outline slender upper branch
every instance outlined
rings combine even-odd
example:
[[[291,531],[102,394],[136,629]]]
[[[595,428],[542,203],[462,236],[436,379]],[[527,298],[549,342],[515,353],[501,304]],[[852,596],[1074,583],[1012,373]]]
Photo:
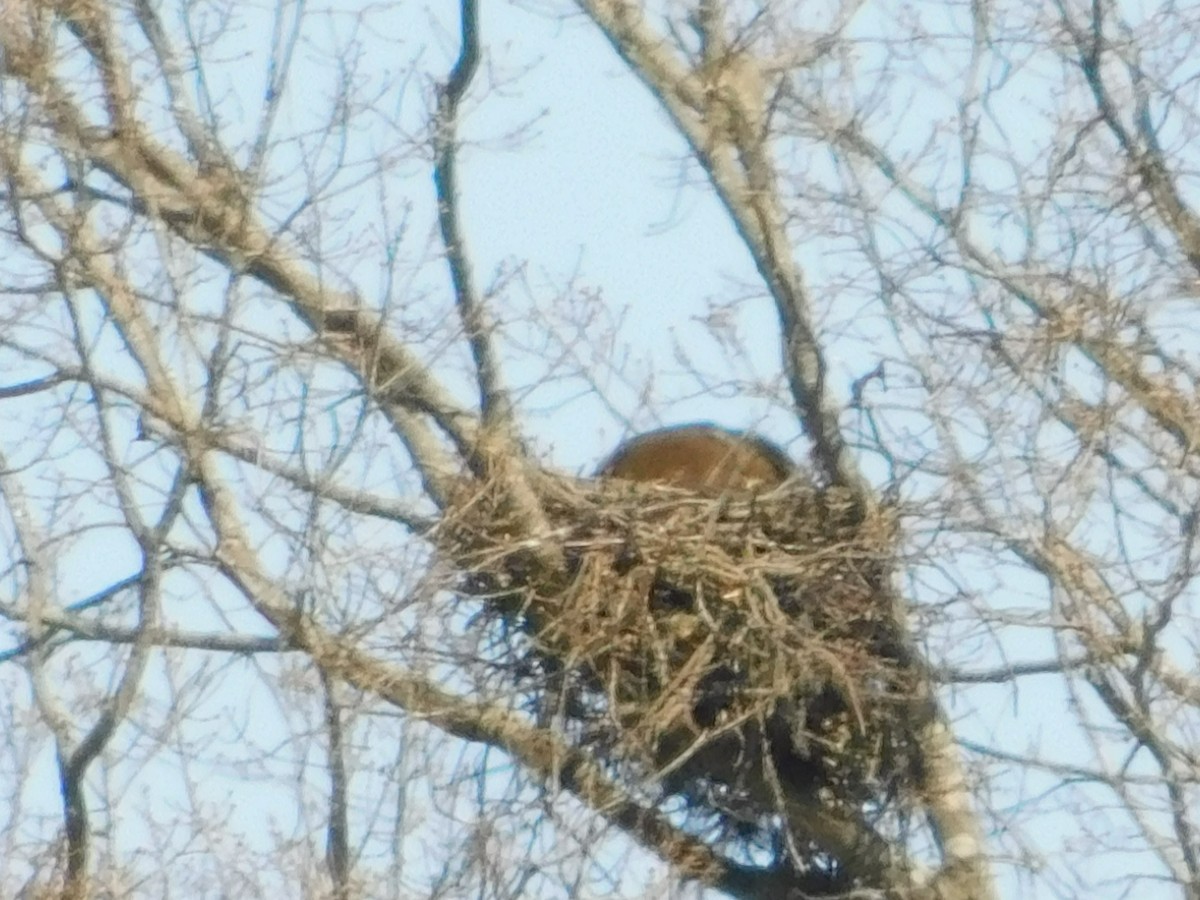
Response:
[[[460,5],[461,37],[460,54],[445,85],[439,89],[434,134],[436,161],[434,177],[438,202],[438,217],[459,313],[473,354],[484,426],[510,425],[512,413],[506,393],[502,387],[499,368],[493,346],[494,326],[489,320],[473,280],[472,267],[459,219],[457,166],[458,158],[458,116],[461,103],[470,86],[478,67],[480,56],[479,39],[478,0],[462,0]]]
[[[1187,203],[1166,160],[1150,115],[1150,99],[1140,65],[1135,60],[1124,63],[1133,88],[1135,120],[1131,128],[1122,122],[1119,104],[1114,101],[1105,76],[1105,61],[1117,59],[1118,53],[1112,50],[1105,35],[1105,3],[1090,4],[1091,20],[1082,27],[1076,25],[1065,5],[1058,3],[1061,21],[1076,45],[1079,65],[1101,117],[1123,152],[1131,169],[1135,172],[1155,208],[1176,239],[1185,257],[1196,272],[1200,274],[1200,217]],[[1129,47],[1123,52],[1136,54],[1136,47]]]

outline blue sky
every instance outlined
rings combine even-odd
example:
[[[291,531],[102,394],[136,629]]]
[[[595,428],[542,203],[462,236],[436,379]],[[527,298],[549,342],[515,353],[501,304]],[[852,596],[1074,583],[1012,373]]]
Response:
[[[550,3],[483,3],[486,58],[464,114],[461,186],[464,230],[480,288],[496,287],[493,306],[504,335],[505,370],[539,454],[567,472],[588,472],[629,430],[698,418],[763,430],[801,460],[806,449],[781,380],[776,316],[725,214],[656,103],[589,23],[577,16],[556,17]],[[276,130],[282,146],[270,158],[266,209],[277,218],[289,213],[315,182],[324,186],[318,203],[298,216],[292,233],[333,282],[357,290],[367,304],[388,310],[396,335],[416,341],[467,401],[470,396],[433,215],[433,188],[425,139],[433,80],[447,72],[457,48],[452,3],[410,3],[385,10],[347,1],[308,19]],[[822,218],[814,206],[813,222],[798,221],[795,253],[812,285],[816,318],[826,331],[835,400],[847,403],[850,383],[899,350],[870,276],[852,250],[853,219]],[[928,147],[954,111],[967,42],[952,40],[898,72],[883,69],[896,22],[867,8],[856,22],[858,77],[846,95],[870,104],[870,124],[901,155]],[[287,662],[225,662],[196,707],[197,723],[223,721],[215,744],[235,749],[249,727],[278,760],[250,776],[305,783],[319,797],[323,772],[313,745],[277,746],[291,729],[289,697],[262,686],[287,674]],[[983,687],[950,697],[950,711],[970,739],[1085,759],[1086,751],[1064,723],[1069,701],[1057,681],[1032,677],[1018,689]],[[208,87],[231,146],[252,137],[263,95],[262,35],[270,26],[268,4],[214,48]],[[991,610],[1045,610],[1043,582],[986,545],[965,544],[916,572],[914,594],[951,595],[957,586],[938,569],[946,563]],[[1040,152],[1048,70],[996,64],[977,74],[980,84],[1015,83],[989,105],[980,133],[1032,167],[1045,163]],[[1015,814],[1046,803],[1037,837],[1052,848],[1079,825],[1062,779],[1016,774],[996,781],[995,805]],[[916,453],[931,438],[916,406],[925,397],[894,371],[882,403],[896,443]],[[319,827],[320,815],[288,794],[232,804],[235,827],[253,832],[272,808],[284,831]],[[893,194],[881,191],[878,244],[891,265],[929,228]],[[997,204],[980,203],[973,227],[1004,258],[1017,259],[1028,233]],[[965,322],[976,313],[965,279],[936,270],[915,276],[912,283]],[[208,588],[180,576],[173,609],[191,628],[210,624],[234,604],[230,598],[191,603]],[[838,162],[799,139],[783,147],[803,179],[827,185],[849,177]],[[951,200],[960,164],[950,139],[923,156],[919,173]],[[939,647],[958,661],[994,661],[1001,640],[971,625]],[[278,304],[240,285],[248,294],[247,316],[264,333],[305,337]],[[894,12],[895,18],[922,15],[941,36],[969,34],[969,9],[926,4]],[[288,494],[268,477],[248,476],[245,485],[263,518],[298,514]],[[212,278],[186,296],[193,309],[217,310],[228,285],[182,251],[171,264]],[[1011,627],[1001,641],[1011,660],[1049,656],[1046,631]],[[985,155],[973,182],[1003,195],[1020,184],[1021,172]],[[168,721],[175,684],[164,666],[153,670],[147,695],[155,721]],[[284,412],[260,408],[265,447],[286,454],[294,439]],[[214,798],[239,796],[247,775],[234,763],[201,774]],[[354,84],[358,101],[344,133],[326,122],[342,74]],[[408,731],[383,714],[359,723],[373,747],[399,743]],[[385,556],[398,536],[382,526],[334,553]],[[965,407],[954,422],[963,448],[982,457],[989,449]],[[302,563],[286,541],[262,548],[280,578]],[[1079,874],[1096,883],[1130,865],[1113,851]],[[320,434],[343,434],[355,423],[314,401]],[[401,455],[362,463],[378,482],[393,486]],[[307,385],[315,398],[344,389],[337,373],[319,369]],[[108,544],[104,561],[119,576],[130,564],[127,542]],[[84,594],[97,573],[85,566],[63,581],[66,596]],[[50,757],[42,754],[35,771],[48,809],[54,805]],[[389,780],[372,770],[357,787],[364,797],[389,789]],[[889,472],[875,456],[861,458],[869,477],[882,485]],[[112,777],[163,784],[170,775],[146,770]],[[1086,391],[1090,369],[1072,358],[1073,380]],[[1129,285],[1141,275],[1132,254],[1119,279]],[[679,353],[688,353],[710,379],[687,373]],[[1124,221],[1111,221],[1112,234],[1142,240]],[[296,385],[301,365],[278,382]],[[130,460],[151,452],[135,442]],[[1187,308],[1177,332],[1187,341]],[[1111,835],[1128,824],[1115,815]],[[1014,886],[1007,896],[1036,896]],[[116,359],[113,371],[134,375]]]

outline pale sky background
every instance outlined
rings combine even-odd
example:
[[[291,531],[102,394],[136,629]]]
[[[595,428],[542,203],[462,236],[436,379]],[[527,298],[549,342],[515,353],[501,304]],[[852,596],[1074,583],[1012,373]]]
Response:
[[[544,14],[561,4],[482,2],[485,58],[461,129],[474,144],[461,155],[464,231],[481,288],[515,264],[525,263],[524,278],[511,281],[496,308],[505,322],[518,321],[527,303],[542,303],[570,280],[576,299],[596,291],[603,299],[593,334],[620,323],[617,342],[597,370],[608,404],[577,381],[542,383],[544,373],[526,361],[505,371],[511,387],[532,389],[521,400],[539,450],[554,464],[573,472],[587,472],[632,428],[705,418],[733,427],[755,426],[802,460],[806,448],[781,385],[777,322],[743,245],[655,102],[587,21]],[[407,2],[385,13],[371,9],[357,22],[356,53],[340,54],[379,94],[375,115],[356,116],[340,183],[347,185],[322,233],[337,269],[368,298],[384,294],[377,249],[379,210],[386,207],[395,225],[407,206],[412,235],[402,248],[414,260],[441,253],[433,222],[433,188],[428,164],[405,162],[387,177],[388,194],[380,198],[369,172],[381,148],[397,147],[397,131],[383,123],[395,120],[417,132],[426,118],[429,84],[397,80],[417,58],[423,73],[447,71],[457,49],[457,25],[450,2]],[[952,717],[972,710],[959,735],[1018,751],[1039,743],[1068,759],[1077,736],[1063,725],[1065,696],[1055,679],[1023,679],[1017,701],[1009,687],[972,688],[967,702],[950,702]],[[875,367],[871,345],[891,340],[859,293],[829,290],[843,272],[842,246],[832,239],[807,241],[795,248],[816,296],[817,316],[839,336],[828,348],[837,402],[848,401],[847,385]],[[196,713],[222,720],[220,741],[235,749],[249,727],[268,744],[293,732],[286,703],[248,676],[258,666],[288,668],[287,660],[224,659]],[[717,361],[720,348],[700,323],[712,301],[726,302],[746,290],[754,292],[730,314],[750,354],[734,364],[737,377],[760,379],[782,402],[728,392],[701,396],[673,358],[673,339]],[[343,49],[355,20],[344,14],[312,15],[292,76],[305,84],[285,104],[280,133],[302,132],[325,116],[335,74],[327,67],[331,43]],[[894,106],[880,113],[896,146],[923,144],[931,122],[951,108],[953,90],[912,103],[925,79],[937,81],[939,60],[931,60],[925,73],[888,90]],[[251,834],[269,817],[287,823],[295,798],[263,791],[247,804],[245,767],[231,759],[228,769],[193,773],[217,802],[225,795],[231,816]],[[229,134],[243,137],[253,126],[261,96],[263,58],[251,54],[243,71],[228,66],[211,89],[231,112]],[[1043,586],[1010,566],[980,575],[980,591],[1004,603],[1042,603]],[[415,296],[422,310],[446,304],[445,269],[433,260],[389,292],[393,305]],[[103,776],[126,781],[133,807],[152,810],[170,771],[124,771],[119,764]],[[322,797],[324,768],[316,750],[279,746],[281,772],[293,765]],[[29,800],[57,815],[53,757],[43,753]],[[395,721],[363,724],[370,747],[403,746],[404,730]],[[1130,866],[1116,853],[1096,858],[1087,875],[1094,885]],[[1001,867],[1003,897],[1050,898],[1051,877],[1034,894]],[[1055,807],[1054,783],[1031,775],[1019,791]],[[176,687],[166,666],[147,677],[165,707]],[[1010,647],[1010,661],[1050,655],[1040,637],[1037,644]],[[868,8],[855,26],[863,35],[886,32],[891,23],[873,18]],[[969,35],[969,22],[947,18],[937,3],[938,27]],[[1032,70],[1025,100],[1034,108],[1045,85]],[[230,41],[230,50],[253,48],[258,33],[251,28]],[[1013,172],[981,170],[978,177],[1001,189]],[[1069,810],[1044,814],[1046,845],[1058,842],[1053,822]],[[997,225],[995,244],[1016,255],[1014,237]],[[887,474],[878,460],[866,458],[863,467],[881,485]],[[652,371],[655,391],[648,409],[637,392]],[[287,179],[300,177],[281,154],[271,168]],[[396,534],[382,527],[363,544],[396,542]],[[1000,778],[993,801],[1002,808],[1013,785]],[[813,158],[797,168],[828,173],[829,159]],[[303,820],[319,828],[322,809],[305,809]],[[156,839],[132,829],[119,837],[124,842]],[[355,787],[361,797],[371,797],[370,775]],[[813,29],[819,31],[820,4],[814,4]],[[1177,896],[1168,888],[1145,898]],[[623,378],[615,371],[628,352]],[[485,88],[493,72],[500,86]],[[951,15],[968,18],[965,5]],[[304,137],[314,147],[322,135]]]
[[[628,384],[601,366],[598,375],[614,408],[607,407],[577,383],[538,387],[526,405],[532,432],[551,461],[570,471],[588,472],[624,434],[626,415],[637,430],[661,423],[709,419],[734,427],[755,426],[803,459],[804,445],[780,380],[778,322],[745,250],[707,183],[651,96],[590,24],[577,15],[564,21],[532,11],[560,7],[548,3],[483,3],[485,57],[460,134],[479,143],[460,156],[464,231],[483,287],[504,266],[525,261],[533,298],[542,300],[574,275],[576,287],[600,291],[607,313],[601,325],[620,320],[619,342],[629,348]],[[891,339],[880,322],[857,321],[862,298],[822,294],[821,286],[835,280],[844,244],[818,237],[794,249],[816,297],[816,315],[843,336],[830,346],[829,361],[838,402],[847,402],[849,382],[869,372],[876,365],[870,344]],[[734,321],[751,354],[739,376],[751,374],[775,386],[783,404],[748,400],[744,395],[695,396],[695,385],[680,374],[670,340],[677,339],[698,353],[718,353],[718,346],[699,322],[711,300],[726,301],[749,288],[755,293],[736,308]],[[963,736],[995,744],[997,729],[1011,728],[1015,714],[1030,742],[1062,732],[1063,691],[1048,678],[1025,679],[1017,709],[1008,686],[974,688],[969,705],[951,704],[952,715],[994,700],[994,713],[974,716],[960,731]],[[444,60],[444,72],[458,47],[453,16],[440,15],[441,4],[412,4],[412,19],[392,14],[379,22],[396,22],[402,57]],[[888,90],[895,107],[885,112],[894,146],[903,146],[906,126],[919,147],[938,116],[950,114],[954,90],[923,95],[919,104],[907,102],[934,73],[899,81]],[[413,204],[415,229],[429,227],[432,187],[427,169],[414,167],[404,199]],[[414,125],[425,118],[427,94],[420,85],[409,82],[398,106],[387,111]],[[1004,594],[1005,602],[1041,596],[1045,588],[1022,577],[1002,585],[988,580],[980,588]],[[884,35],[893,26],[871,15],[870,8],[856,22],[862,35]],[[635,389],[654,371],[658,409],[643,408]],[[1051,655],[1041,636],[1037,646],[1011,648],[1010,661]],[[969,21],[947,21],[939,6],[930,25],[969,36]],[[506,373],[513,387],[539,382],[542,374],[511,367]],[[1036,896],[1015,885],[1010,872],[1001,869],[1005,897]],[[1011,171],[983,172],[976,177],[1002,188]],[[796,167],[827,172],[829,160],[817,154]],[[438,10],[442,28],[430,44],[429,9]],[[498,306],[503,317],[523,298],[519,289]],[[862,461],[878,484],[887,474],[872,458]],[[386,61],[362,66],[372,78],[392,69]],[[486,91],[489,72],[514,82]],[[820,29],[820,7],[812,5],[812,28]],[[1102,878],[1105,861],[1099,858],[1091,875]],[[1031,776],[1021,789],[1028,796],[1039,776]],[[1030,103],[1045,85],[1030,87]],[[864,58],[876,52],[869,43],[861,51]],[[445,276],[441,267],[429,267],[435,278]],[[1002,807],[1004,780],[996,782]],[[515,127],[531,124],[513,140]],[[1016,750],[1026,741],[1003,742]]]

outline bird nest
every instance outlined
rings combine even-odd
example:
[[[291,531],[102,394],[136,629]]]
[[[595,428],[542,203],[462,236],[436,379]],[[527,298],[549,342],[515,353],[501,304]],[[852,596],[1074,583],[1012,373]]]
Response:
[[[861,806],[892,790],[902,769],[904,722],[913,679],[904,664],[894,614],[884,599],[897,536],[893,517],[885,509],[863,513],[846,492],[791,482],[767,495],[708,498],[678,489],[623,482],[573,482],[558,479],[543,483],[541,502],[554,531],[556,566],[524,542],[498,491],[483,490],[453,508],[440,532],[441,547],[465,573],[460,592],[481,604],[480,620],[493,628],[499,661],[541,721],[554,721],[606,764],[635,768],[668,794],[684,797],[689,809],[739,826],[772,818],[787,794],[820,790],[827,801]]]

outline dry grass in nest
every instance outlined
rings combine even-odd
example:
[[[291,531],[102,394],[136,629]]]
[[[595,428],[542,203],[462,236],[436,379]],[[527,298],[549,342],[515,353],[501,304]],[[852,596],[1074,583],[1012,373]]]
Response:
[[[504,643],[502,664],[526,691],[537,715],[565,720],[598,756],[615,764],[634,764],[668,790],[710,813],[742,819],[769,816],[780,790],[820,784],[848,803],[868,802],[894,770],[909,681],[896,661],[895,627],[882,599],[895,545],[894,520],[884,511],[861,516],[844,493],[796,484],[753,498],[705,498],[680,490],[641,484],[562,481],[546,481],[542,499],[566,563],[555,570],[542,569],[487,491],[455,509],[442,532],[443,548],[467,573],[468,594],[484,598],[485,619],[517,630],[523,639]]]

